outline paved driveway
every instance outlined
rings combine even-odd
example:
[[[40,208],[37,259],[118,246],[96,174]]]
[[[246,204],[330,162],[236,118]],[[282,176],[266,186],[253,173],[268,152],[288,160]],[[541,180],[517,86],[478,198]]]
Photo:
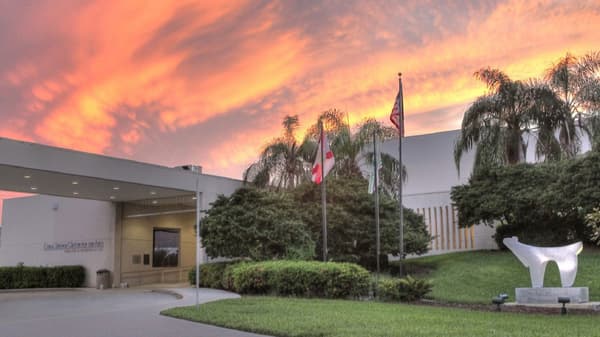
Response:
[[[172,307],[195,304],[195,291],[190,288],[171,289],[184,296],[182,300],[168,294],[152,292],[147,289],[84,290],[24,293],[0,293],[0,336],[7,337],[146,337],[227,337],[231,336],[250,337],[259,337],[260,335],[246,333],[180,320],[159,315],[160,310]],[[200,303],[225,298],[235,298],[239,295],[212,289],[200,289]]]

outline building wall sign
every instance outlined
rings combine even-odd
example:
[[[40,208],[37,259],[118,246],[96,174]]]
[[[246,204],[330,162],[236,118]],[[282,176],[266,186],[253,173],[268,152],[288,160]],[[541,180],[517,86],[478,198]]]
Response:
[[[63,251],[67,253],[79,252],[102,251],[104,247],[104,241],[100,240],[92,240],[76,241],[71,241],[56,242],[50,243],[44,242],[44,251]]]

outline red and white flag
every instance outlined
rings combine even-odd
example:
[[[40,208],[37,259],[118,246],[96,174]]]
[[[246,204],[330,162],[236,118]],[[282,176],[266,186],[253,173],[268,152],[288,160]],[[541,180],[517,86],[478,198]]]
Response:
[[[399,85],[399,90],[392,110],[390,116],[390,120],[400,132],[400,136],[405,137],[404,120],[403,97],[402,82],[400,78]]]
[[[321,138],[318,145],[318,149],[316,158],[312,170],[312,177],[311,179],[314,183],[319,184],[321,183],[323,179],[333,167],[335,162],[334,156],[329,146],[326,135],[322,130],[321,132]],[[322,157],[324,157],[324,165],[322,162]],[[324,152],[324,156],[321,155],[322,151]]]

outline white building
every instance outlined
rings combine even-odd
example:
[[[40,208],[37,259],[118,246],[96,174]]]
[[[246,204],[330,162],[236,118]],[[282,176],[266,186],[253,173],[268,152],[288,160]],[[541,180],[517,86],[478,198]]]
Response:
[[[83,265],[87,271],[86,286],[95,286],[95,271],[105,268],[111,271],[114,286],[123,282],[132,285],[186,280],[189,269],[194,266],[196,246],[195,235],[196,185],[200,192],[201,209],[207,209],[219,194],[230,194],[241,185],[242,181],[197,173],[179,168],[171,168],[29,143],[0,138],[0,190],[41,194],[36,196],[4,200],[0,241],[0,266],[12,266],[22,263],[26,265]]]
[[[0,266],[29,265],[83,265],[87,270],[86,286],[95,286],[95,272],[100,269],[111,270],[114,285],[125,283],[135,285],[151,283],[184,281],[196,261],[195,223],[196,185],[199,189],[201,209],[207,209],[219,194],[230,195],[243,183],[238,180],[202,174],[179,168],[171,168],[19,141],[0,138],[0,190],[40,194],[36,196],[4,200],[0,241]],[[407,167],[408,179],[404,187],[403,200],[405,205],[424,215],[426,225],[433,238],[430,254],[439,254],[454,251],[485,249],[495,249],[494,228],[479,225],[466,229],[458,228],[456,212],[452,206],[450,198],[451,186],[467,183],[473,165],[474,151],[466,153],[462,160],[460,176],[456,170],[453,157],[453,148],[460,131],[456,130],[425,135],[406,137],[403,141],[403,163]],[[382,151],[398,157],[398,144],[396,139],[382,144]],[[527,155],[528,161],[535,161],[533,140]],[[200,260],[205,262],[206,258],[201,252]]]
[[[460,166],[460,175],[454,161],[454,149],[456,141],[460,135],[460,130],[448,131],[424,135],[413,136],[404,138],[402,158],[407,171],[408,178],[403,188],[403,204],[424,216],[425,223],[431,235],[435,237],[431,244],[430,254],[440,254],[454,251],[488,249],[498,249],[492,236],[495,232],[494,228],[483,225],[473,226],[467,229],[459,228],[456,210],[453,209],[450,194],[452,186],[468,183],[474,163],[475,149],[465,153],[462,158]],[[526,161],[532,163],[538,161],[535,154],[536,136],[533,134],[524,139],[527,145]],[[398,140],[391,140],[383,143],[381,151],[398,158]],[[580,133],[581,144],[580,149],[582,153],[590,150],[591,146],[586,136]]]
[[[476,226],[466,229],[458,227],[458,220],[456,211],[452,206],[450,191],[453,186],[468,183],[474,160],[474,150],[467,153],[462,157],[459,175],[454,162],[453,154],[455,141],[460,134],[460,130],[455,130],[430,134],[406,137],[403,140],[403,164],[406,168],[408,177],[403,187],[403,204],[424,216],[425,224],[433,238],[429,254],[433,255],[456,251],[488,249],[496,249],[497,247],[492,237],[495,229],[485,226]],[[398,140],[390,140],[382,144],[381,151],[398,158]]]

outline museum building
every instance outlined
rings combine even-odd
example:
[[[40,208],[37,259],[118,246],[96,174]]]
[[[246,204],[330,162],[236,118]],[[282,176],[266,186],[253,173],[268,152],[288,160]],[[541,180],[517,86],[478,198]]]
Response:
[[[200,204],[200,210],[206,210],[219,194],[229,195],[242,185],[243,181],[201,173],[201,167],[189,165],[173,168],[14,140],[0,138],[0,190],[29,193],[35,196],[4,200],[0,238],[0,266],[12,266],[22,264],[30,266],[83,265],[87,270],[86,286],[95,287],[95,272],[104,268],[111,272],[113,286],[179,282],[187,280],[187,275],[197,259],[202,263],[209,259],[201,248],[196,258],[196,203]],[[493,240],[494,228],[482,225],[463,228],[458,227],[457,214],[449,197],[452,186],[467,183],[473,165],[474,151],[467,152],[462,158],[459,172],[455,166],[453,154],[455,141],[460,134],[459,129],[424,135],[405,137],[403,141],[403,163],[406,167],[408,178],[403,188],[403,203],[424,217],[425,225],[432,237],[429,254],[441,254],[458,251],[498,248]],[[398,157],[398,140],[383,142],[381,150],[393,156]],[[531,140],[528,147],[527,162],[535,162],[535,141]],[[585,142],[581,148],[590,148]]]
[[[0,190],[38,194],[33,196],[4,200],[0,241],[0,266],[14,266],[20,264],[31,266],[82,265],[86,270],[86,286],[96,286],[96,271],[106,269],[110,271],[113,286],[185,281],[196,260],[196,204],[200,203],[200,209],[207,209],[219,194],[229,195],[243,184],[238,180],[203,174],[199,166],[187,166],[172,168],[8,139],[0,137]],[[206,261],[207,257],[200,251],[199,261]]]

